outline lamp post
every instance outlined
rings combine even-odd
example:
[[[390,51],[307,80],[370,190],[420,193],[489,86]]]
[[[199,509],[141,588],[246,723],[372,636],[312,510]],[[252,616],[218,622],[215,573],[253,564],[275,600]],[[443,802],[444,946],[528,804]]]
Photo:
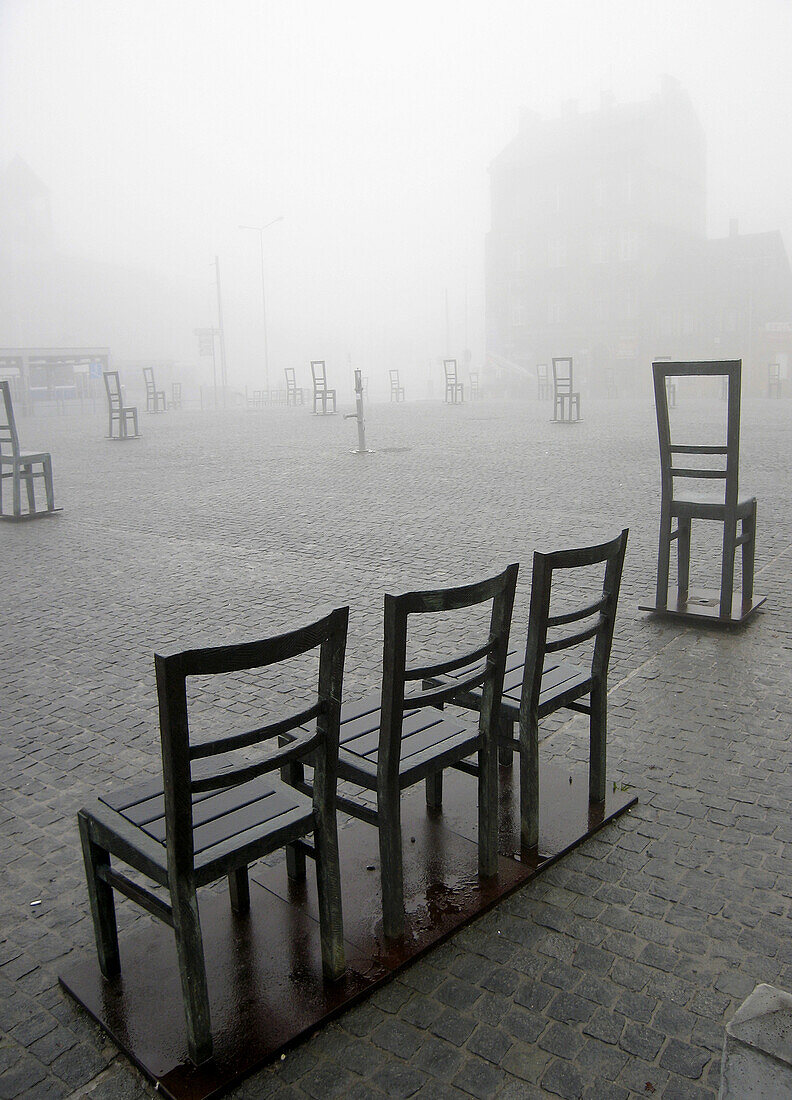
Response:
[[[269,401],[269,377],[268,354],[268,342],[266,308],[265,278],[264,263],[264,244],[263,239],[264,231],[273,225],[283,220],[283,216],[279,216],[263,226],[239,225],[240,229],[254,230],[259,233],[260,247],[262,306],[264,341],[264,358],[265,392]]]

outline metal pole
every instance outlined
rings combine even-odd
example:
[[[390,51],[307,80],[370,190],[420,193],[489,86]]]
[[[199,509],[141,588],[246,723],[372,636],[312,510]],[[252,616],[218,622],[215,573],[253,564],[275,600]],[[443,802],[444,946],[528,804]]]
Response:
[[[217,395],[217,382],[216,363],[215,340],[218,330],[212,328],[211,331],[212,353],[213,365],[213,378],[214,400],[214,408],[216,412],[218,406]]]
[[[261,273],[262,301],[263,330],[264,344],[264,368],[266,401],[270,401],[269,385],[268,340],[265,285],[264,256],[264,245],[263,241],[264,233],[264,228],[259,228]]]
[[[352,453],[365,454],[370,452],[366,449],[365,430],[364,412],[363,405],[363,390],[362,371],[356,368],[354,372],[355,380],[356,406],[357,411],[353,414],[345,414],[345,419],[353,418],[357,420],[358,440],[358,450]]]
[[[223,404],[225,410],[226,404],[226,394],[227,382],[226,361],[223,320],[221,294],[219,266],[219,257],[215,256],[215,263],[219,326],[220,342],[221,372],[221,380],[223,388]]]

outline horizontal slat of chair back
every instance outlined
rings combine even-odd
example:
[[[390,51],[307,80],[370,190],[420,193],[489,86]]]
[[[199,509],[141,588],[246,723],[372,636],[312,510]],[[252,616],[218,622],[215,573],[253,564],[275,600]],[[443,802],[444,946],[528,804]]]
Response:
[[[606,604],[606,599],[603,597],[576,610],[552,616],[548,616],[547,624],[549,628],[553,628],[573,622],[576,622],[589,617],[603,610]]]
[[[203,742],[190,746],[190,760],[196,760],[251,747],[264,741],[279,737],[310,722],[326,711],[326,707],[320,702],[311,707],[253,730],[237,734],[231,734],[214,740]]]
[[[385,601],[398,601],[401,612],[405,615],[458,610],[488,601],[496,596],[503,588],[503,574],[481,582],[445,589],[417,591],[409,592],[399,596],[385,595]],[[514,569],[516,578],[516,566],[510,566],[509,570]]]
[[[553,653],[576,646],[598,634],[602,629],[608,625],[608,619],[602,615],[598,615],[596,621],[588,627],[580,631],[546,642],[544,648],[545,653]],[[548,627],[551,622],[548,618]]]
[[[703,468],[679,468],[671,466],[670,473],[674,477],[693,479],[705,479],[725,480],[727,477],[727,470],[716,470]]]
[[[333,612],[315,623],[271,638],[249,642],[184,651],[164,652],[155,656],[155,661],[163,662],[183,676],[214,675],[248,670],[289,659],[315,649],[330,633],[341,629],[340,612],[348,612],[346,608]]]
[[[219,790],[238,785],[280,768],[295,760],[308,754],[320,744],[320,737],[318,733],[301,733],[287,744],[267,754],[264,758],[251,764],[244,764],[231,768],[225,768],[217,773],[190,779],[190,791],[195,794]]]
[[[324,361],[311,361],[311,367],[312,375],[314,383],[319,384],[325,384],[326,380],[326,367]]]
[[[490,641],[479,648],[463,655],[417,668],[406,669],[404,675],[405,681],[414,681],[432,678],[483,660],[493,649],[494,643]]]

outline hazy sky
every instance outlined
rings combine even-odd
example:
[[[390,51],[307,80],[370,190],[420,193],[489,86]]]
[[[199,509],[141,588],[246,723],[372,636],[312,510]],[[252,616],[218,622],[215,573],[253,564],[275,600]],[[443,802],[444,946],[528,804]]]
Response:
[[[654,94],[666,72],[687,88],[707,135],[710,233],[726,234],[731,215],[745,232],[781,228],[789,245],[792,227],[792,2],[788,0],[520,0],[408,2],[393,5],[349,0],[0,0],[0,163],[19,153],[51,188],[55,226],[62,247],[162,273],[194,301],[195,323],[211,324],[214,298],[211,263],[220,254],[229,325],[242,357],[262,336],[258,237],[237,227],[284,218],[266,232],[266,279],[271,361],[339,355],[343,348],[386,369],[394,357],[428,362],[445,352],[445,294],[448,290],[452,354],[464,348],[466,288],[468,342],[479,355],[482,347],[483,243],[488,223],[488,163],[516,133],[521,107],[553,116],[568,98],[593,108],[605,90],[622,102]]]

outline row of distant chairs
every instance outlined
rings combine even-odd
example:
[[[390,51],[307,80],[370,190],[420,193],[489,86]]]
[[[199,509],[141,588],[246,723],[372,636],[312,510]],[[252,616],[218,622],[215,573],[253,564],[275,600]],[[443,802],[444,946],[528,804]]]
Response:
[[[605,800],[607,674],[627,536],[627,531],[601,545],[534,555],[527,645],[508,649],[518,565],[480,582],[451,588],[385,596],[382,691],[360,701],[342,704],[342,683],[349,608],[344,606],[306,627],[260,641],[156,654],[163,778],[105,793],[78,814],[100,969],[108,979],[121,972],[113,893],[119,890],[174,929],[182,983],[190,1058],[198,1064],[211,1057],[212,1043],[205,961],[196,893],[198,887],[228,877],[231,909],[242,915],[249,909],[248,864],[285,845],[289,878],[303,879],[306,855],[316,862],[324,978],[336,980],[345,972],[341,882],[336,809],[378,830],[384,935],[393,941],[405,933],[401,812],[401,792],[423,781],[428,809],[441,812],[443,770],[454,767],[478,777],[478,872],[485,879],[498,872],[498,763],[519,754],[521,847],[526,858],[539,859],[539,720],[563,707],[588,714],[590,727],[589,799],[598,805]],[[217,676],[233,673],[262,668],[318,650],[319,678],[313,702],[286,716],[252,715],[253,727],[209,741],[189,739],[187,678]],[[445,615],[478,607],[489,611],[489,624],[475,643],[465,633],[464,652],[408,666],[406,654],[410,620],[416,616]],[[555,611],[557,575],[575,573],[562,587],[577,599],[593,565],[603,569],[597,589],[573,610]],[[166,891],[167,900],[131,879],[110,860],[118,860]],[[447,703],[479,713],[472,724],[445,712]],[[589,642],[591,651],[581,659],[561,654]],[[373,792],[375,804],[354,792]]]

